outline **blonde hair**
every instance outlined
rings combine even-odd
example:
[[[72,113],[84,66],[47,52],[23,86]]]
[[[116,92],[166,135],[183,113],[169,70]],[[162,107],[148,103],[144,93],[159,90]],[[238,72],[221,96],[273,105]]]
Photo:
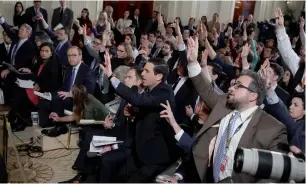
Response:
[[[133,49],[131,45],[127,43],[123,42],[124,43],[119,44],[124,47],[127,54],[126,58],[125,59],[125,64],[128,65],[133,62],[134,58],[133,60]]]

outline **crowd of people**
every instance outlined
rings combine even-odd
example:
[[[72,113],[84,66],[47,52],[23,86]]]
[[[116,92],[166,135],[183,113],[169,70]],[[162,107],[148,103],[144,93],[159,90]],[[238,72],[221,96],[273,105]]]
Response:
[[[143,20],[139,8],[132,12],[126,11],[122,12],[122,18],[113,21],[113,8],[107,5],[99,15],[98,20],[89,20],[89,10],[84,7],[79,18],[75,17],[77,13],[68,8],[65,1],[61,0],[59,8],[54,9],[50,26],[48,22],[48,12],[41,7],[42,1],[34,1],[34,6],[24,9],[22,2],[16,2],[12,26],[6,22],[12,17],[0,17],[0,23],[3,29],[3,42],[0,46],[1,76],[1,88],[4,94],[5,103],[11,107],[8,117],[13,131],[22,131],[28,126],[32,126],[31,112],[37,111],[39,116],[39,126],[43,128],[54,127],[41,130],[46,136],[55,137],[68,132],[67,123],[74,122],[78,125],[81,119],[103,120],[104,124],[81,126],[78,144],[80,151],[72,169],[80,171],[75,177],[65,182],[153,182],[156,176],[180,159],[181,163],[172,178],[164,179],[170,182],[219,182],[228,177],[232,178],[233,182],[255,183],[263,178],[233,172],[234,154],[238,147],[263,149],[285,153],[299,153],[305,151],[305,21],[305,12],[301,13],[298,35],[288,36],[284,22],[284,16],[280,8],[275,9],[275,23],[269,22],[275,34],[260,41],[256,40],[257,25],[250,13],[246,19],[243,14],[231,24],[219,23],[219,14],[215,12],[210,22],[206,16],[202,16],[200,20],[191,17],[185,27],[178,16],[168,23],[160,12],[153,11],[151,19]],[[105,146],[102,152],[93,156],[88,154],[93,135],[113,136],[124,142],[117,147]],[[34,81],[33,88],[25,89],[16,84],[18,79]],[[119,100],[115,114],[106,105]],[[35,96],[35,91],[50,97],[49,100]],[[74,114],[66,115],[63,110],[70,110]],[[12,71],[7,64],[11,64],[17,71]],[[280,144],[288,145],[285,150],[280,148]],[[71,39],[71,29],[74,33]]]

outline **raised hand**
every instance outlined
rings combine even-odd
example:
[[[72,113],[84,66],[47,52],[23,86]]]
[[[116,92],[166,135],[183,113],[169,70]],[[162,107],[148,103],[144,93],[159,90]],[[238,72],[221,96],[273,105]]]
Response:
[[[280,8],[276,8],[275,13],[276,23],[277,27],[281,28],[284,27],[284,18],[282,12]]]
[[[203,52],[202,50],[201,64],[201,66],[207,66],[208,51],[206,48]]]
[[[305,21],[303,17],[301,15],[300,20],[300,30],[304,31]]]
[[[195,40],[192,39],[194,38],[188,38],[187,43],[188,47],[187,48],[187,58],[189,63],[197,63],[198,51],[198,39],[197,36]]]
[[[249,54],[251,49],[251,45],[246,44],[242,47],[241,58],[246,58]]]
[[[104,121],[104,124],[103,125],[105,129],[111,129],[113,126],[113,116],[111,115],[107,115]]]
[[[106,52],[104,56],[105,60],[105,66],[102,65],[104,64],[100,64],[100,67],[104,72],[107,77],[110,77],[112,74],[111,61],[110,56],[108,52]]]
[[[187,116],[190,117],[194,114],[193,109],[190,105],[189,105],[185,107],[185,111]]]
[[[171,107],[168,100],[167,100],[166,104],[160,104],[161,106],[165,108],[166,109],[160,112],[160,116],[161,118],[165,118],[169,124],[176,124],[176,121],[174,117],[173,113],[171,109]]]

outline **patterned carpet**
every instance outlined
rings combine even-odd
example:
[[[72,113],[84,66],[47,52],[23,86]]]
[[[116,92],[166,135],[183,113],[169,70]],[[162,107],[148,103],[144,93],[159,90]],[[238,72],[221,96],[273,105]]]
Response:
[[[44,150],[49,150],[44,152],[43,156],[36,158],[32,158],[25,154],[19,153],[20,157],[24,170],[24,171],[29,183],[54,183],[70,179],[75,176],[77,172],[71,169],[79,151],[76,144],[78,135],[76,134],[72,134],[71,139],[70,149],[65,149],[66,144],[67,134],[56,138],[42,137],[44,146],[43,145]],[[22,175],[20,173],[20,169],[17,163],[17,159],[14,150],[12,146],[12,141],[9,141],[8,156],[8,161],[7,168],[9,175],[9,182],[13,183],[17,182],[18,183],[23,181]],[[24,131],[15,133],[16,136],[13,139],[17,145],[20,144],[29,142],[32,136],[33,138],[34,132],[40,132],[41,128],[35,127],[29,127]]]

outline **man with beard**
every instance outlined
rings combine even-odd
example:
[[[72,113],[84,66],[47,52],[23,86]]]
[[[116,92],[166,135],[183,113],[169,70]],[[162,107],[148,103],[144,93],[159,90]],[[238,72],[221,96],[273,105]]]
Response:
[[[201,98],[208,106],[212,110],[207,120],[201,129],[195,137],[193,141],[176,123],[170,110],[164,105],[166,110],[161,112],[161,117],[165,117],[166,119],[174,129],[176,134],[175,137],[181,147],[188,152],[192,151],[188,161],[184,162],[183,165],[185,172],[180,179],[184,179],[185,183],[198,182],[219,182],[228,177],[232,178],[233,182],[254,183],[262,178],[252,176],[233,172],[234,155],[238,147],[262,149],[267,150],[279,151],[277,145],[280,143],[287,143],[287,135],[285,126],[262,110],[259,106],[262,104],[266,94],[265,82],[256,73],[249,71],[242,72],[229,89],[229,94],[221,95],[215,91],[211,84],[202,73],[201,68],[197,60],[198,56],[198,40],[189,39],[187,56],[188,60],[188,74]]]

